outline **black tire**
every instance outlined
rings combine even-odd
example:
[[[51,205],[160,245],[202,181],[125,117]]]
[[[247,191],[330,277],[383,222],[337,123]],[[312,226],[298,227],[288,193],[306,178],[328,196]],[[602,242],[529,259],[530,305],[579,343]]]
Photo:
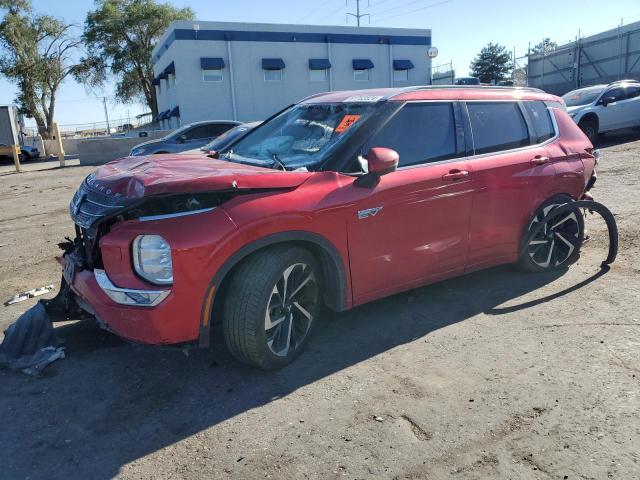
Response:
[[[580,210],[576,210],[551,221],[549,225],[533,238],[520,257],[517,264],[520,269],[527,272],[542,272],[563,269],[578,259],[580,249],[584,239],[584,219]],[[539,221],[555,207],[573,201],[569,195],[559,195],[544,202],[535,213],[528,225],[526,236]]]
[[[281,245],[257,252],[242,262],[233,276],[224,300],[223,315],[223,327],[225,342],[232,355],[241,362],[265,370],[276,370],[288,364],[300,354],[311,336],[320,311],[321,285],[321,269],[315,257],[306,249],[290,245]],[[285,277],[289,286],[301,283],[301,287],[293,292],[284,283]],[[284,303],[281,294],[285,297]]]
[[[580,121],[579,126],[591,142],[593,145],[598,139],[598,125],[596,121],[592,119],[588,119]]]
[[[23,151],[22,151],[19,156],[19,160],[21,163],[24,162],[31,160],[31,158],[29,154],[27,152]]]

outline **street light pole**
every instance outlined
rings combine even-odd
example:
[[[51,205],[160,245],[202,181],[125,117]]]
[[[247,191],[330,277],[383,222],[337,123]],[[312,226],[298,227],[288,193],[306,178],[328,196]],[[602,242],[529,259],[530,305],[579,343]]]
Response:
[[[103,97],[103,103],[106,121],[107,132],[107,136],[110,135],[110,127],[108,113],[106,102],[106,97]]]

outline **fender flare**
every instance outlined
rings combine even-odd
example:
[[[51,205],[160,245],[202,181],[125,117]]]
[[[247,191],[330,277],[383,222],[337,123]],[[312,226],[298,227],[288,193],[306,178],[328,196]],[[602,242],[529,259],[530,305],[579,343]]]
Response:
[[[285,231],[263,237],[240,248],[225,261],[215,274],[209,285],[203,302],[200,323],[199,346],[206,347],[210,346],[211,315],[213,306],[218,296],[218,290],[231,270],[248,256],[265,247],[282,243],[299,241],[313,244],[321,252],[322,258],[318,259],[322,265],[324,277],[331,277],[332,282],[327,282],[329,289],[325,294],[325,303],[335,311],[342,311],[347,309],[349,304],[347,297],[347,273],[342,257],[334,244],[321,235],[306,231]]]
[[[610,210],[602,204],[591,200],[579,200],[563,204],[553,209],[531,230],[522,239],[519,252],[519,258],[526,254],[528,245],[533,238],[541,232],[545,225],[555,218],[565,213],[582,208],[588,209],[589,211],[596,212],[605,220],[608,229],[609,241],[609,248],[607,258],[600,264],[603,268],[615,261],[617,254],[619,241],[617,224],[614,216]]]

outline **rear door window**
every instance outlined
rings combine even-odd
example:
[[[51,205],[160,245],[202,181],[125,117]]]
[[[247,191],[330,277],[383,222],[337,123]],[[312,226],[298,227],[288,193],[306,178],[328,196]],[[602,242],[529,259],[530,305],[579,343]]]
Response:
[[[519,148],[530,144],[527,127],[522,114],[516,102],[468,102],[467,106],[469,113],[475,150],[475,154],[483,154]]]
[[[543,101],[526,101],[523,104],[528,115],[534,131],[530,133],[534,136],[534,143],[541,143],[555,136],[554,128],[551,117],[551,113]]]
[[[373,147],[385,147],[395,150],[399,155],[399,167],[445,160],[456,157],[456,132],[452,102],[430,103],[408,103],[378,132],[367,142],[362,151],[364,155]]]
[[[185,135],[187,140],[193,140],[197,139],[208,138],[209,132],[209,125],[201,125],[195,127],[187,132]]]

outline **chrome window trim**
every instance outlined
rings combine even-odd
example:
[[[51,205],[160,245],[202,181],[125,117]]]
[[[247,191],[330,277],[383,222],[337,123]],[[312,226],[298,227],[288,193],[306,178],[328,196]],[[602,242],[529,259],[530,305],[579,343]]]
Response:
[[[396,171],[443,164],[464,161],[470,161],[475,159],[498,155],[513,153],[543,147],[555,141],[559,138],[559,130],[555,116],[552,111],[554,107],[545,106],[550,114],[554,130],[554,136],[548,139],[543,142],[513,149],[496,151],[482,154],[456,157],[451,159],[434,162],[429,162],[399,167]],[[436,100],[430,99],[428,100],[417,100],[419,101],[408,100],[407,103],[419,103],[436,102],[440,103],[447,102],[459,102],[463,103],[470,102],[494,102],[494,100]],[[525,102],[530,101],[543,101],[541,100],[495,100],[498,101],[507,101],[516,103],[519,101]],[[471,133],[472,137],[472,143],[475,145],[473,141],[473,133]]]
[[[197,214],[204,213],[214,210],[217,207],[211,207],[209,208],[180,212],[168,214],[155,215],[147,216],[142,216],[137,219],[142,222],[148,221],[152,221],[161,220],[180,217]]]

